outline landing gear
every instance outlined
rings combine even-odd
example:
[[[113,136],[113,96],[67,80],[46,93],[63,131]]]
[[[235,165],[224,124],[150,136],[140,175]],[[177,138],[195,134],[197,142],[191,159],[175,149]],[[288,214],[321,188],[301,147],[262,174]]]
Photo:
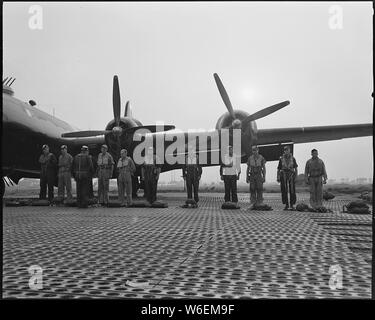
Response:
[[[2,177],[1,190],[1,194],[2,198],[4,197],[5,189],[5,183],[9,188],[9,186],[13,186],[18,183],[19,180],[16,181],[18,182],[15,182],[10,178],[8,176],[4,176]]]
[[[4,178],[3,176],[1,183],[1,197],[3,198],[4,197],[5,189],[5,183]]]

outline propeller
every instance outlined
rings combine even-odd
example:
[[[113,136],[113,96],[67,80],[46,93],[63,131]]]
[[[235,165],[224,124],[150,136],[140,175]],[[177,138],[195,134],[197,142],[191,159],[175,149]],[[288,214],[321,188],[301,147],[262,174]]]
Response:
[[[263,109],[247,117],[241,121],[242,124],[246,124],[252,121],[254,121],[267,116],[285,107],[290,104],[290,101],[284,101],[282,102]]]
[[[225,105],[229,113],[233,120],[231,127],[235,128],[239,128],[248,124],[252,121],[258,120],[271,114],[290,104],[290,101],[284,101],[280,103],[271,106],[263,109],[249,116],[242,120],[236,118],[234,112],[233,108],[228,95],[222,82],[219,76],[214,72],[214,78],[219,91]]]
[[[130,105],[130,101],[127,101],[125,107],[124,117],[132,117],[132,115]]]
[[[221,80],[217,74],[215,72],[214,75],[215,81],[219,91],[224,103],[226,106],[233,120],[234,118],[235,120],[235,116],[233,108],[228,95],[223,84],[222,84]]]
[[[121,102],[120,99],[120,93],[119,86],[118,77],[115,75],[113,79],[113,111],[115,123],[117,127],[119,126],[120,122]]]
[[[103,135],[113,132],[110,130],[90,130],[86,131],[78,131],[74,132],[64,133],[61,135],[62,137],[71,138],[78,138],[96,136]]]
[[[115,75],[113,79],[113,110],[115,125],[111,130],[95,130],[77,131],[73,132],[65,133],[61,135],[62,137],[73,138],[91,137],[92,136],[105,135],[111,133],[115,135],[118,142],[123,131],[120,125],[120,119],[121,105],[119,85],[118,77]]]
[[[124,128],[120,126],[121,120],[120,114],[121,112],[121,103],[118,77],[115,75],[113,78],[113,104],[114,126],[112,120],[106,128],[111,130],[91,130],[79,131],[63,133],[60,137],[71,138],[83,138],[97,136],[101,135],[105,135],[116,143],[116,147],[120,150],[121,144],[121,136],[124,134],[128,135],[133,134],[136,130],[144,128],[150,130],[150,132],[156,132],[158,128],[154,125],[148,126],[144,126],[137,120],[132,117],[132,112],[130,106],[130,101],[127,101],[126,103],[124,115],[125,118],[132,118],[133,122],[140,124],[133,128]],[[174,129],[175,127],[171,125],[167,125],[163,127],[165,131]],[[10,81],[6,78],[5,80]],[[110,134],[110,136],[106,135]]]

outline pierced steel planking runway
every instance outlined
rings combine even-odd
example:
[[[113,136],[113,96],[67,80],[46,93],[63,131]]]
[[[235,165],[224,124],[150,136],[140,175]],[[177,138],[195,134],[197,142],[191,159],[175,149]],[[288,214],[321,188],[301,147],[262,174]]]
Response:
[[[240,195],[241,210],[220,210],[223,200],[221,194],[202,194],[199,209],[185,209],[178,207],[184,202],[184,194],[161,194],[160,198],[168,202],[170,208],[162,209],[138,208],[95,208],[83,209],[63,207],[3,207],[3,298],[245,298],[371,298],[371,279],[372,217],[368,215],[351,215],[338,212],[347,201],[343,199],[326,203],[335,213],[306,213],[283,211],[279,194],[266,194],[266,202],[275,209],[268,212],[248,211],[248,195]],[[32,265],[38,265],[43,268],[43,289],[33,291],[29,287],[29,275],[27,268]],[[343,274],[343,288],[334,290],[329,288],[330,266],[338,264],[342,267]],[[298,200],[307,199],[307,195],[300,194]]]

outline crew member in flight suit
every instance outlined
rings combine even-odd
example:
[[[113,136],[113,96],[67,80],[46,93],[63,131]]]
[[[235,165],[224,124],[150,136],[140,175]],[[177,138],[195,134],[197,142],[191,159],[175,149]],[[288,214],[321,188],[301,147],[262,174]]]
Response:
[[[58,165],[58,196],[62,202],[63,198],[64,200],[65,188],[66,190],[67,196],[67,200],[72,200],[71,172],[72,170],[73,157],[68,153],[67,146],[62,144],[61,149],[61,155],[59,156]]]
[[[323,196],[323,184],[326,184],[327,180],[327,174],[324,162],[318,157],[318,151],[314,148],[311,152],[312,158],[306,162],[305,171],[305,181],[310,187],[310,203],[311,207],[315,209],[322,206]]]
[[[48,186],[48,201],[52,203],[54,196],[54,184],[56,180],[56,174],[57,160],[54,154],[50,153],[48,145],[43,145],[42,149],[42,153],[38,160],[41,165],[40,180],[40,190],[39,199],[46,199],[46,192]]]
[[[250,184],[250,203],[255,206],[262,205],[263,203],[263,183],[265,182],[266,174],[266,170],[265,165],[266,161],[263,156],[259,154],[259,150],[257,146],[252,146],[252,155],[249,156],[247,163],[247,175],[246,182]]]
[[[104,205],[108,205],[109,199],[109,181],[112,176],[113,172],[114,165],[114,161],[111,155],[107,152],[108,148],[107,145],[102,145],[101,149],[101,153],[99,153],[97,161],[98,169],[98,200],[99,204]]]
[[[88,146],[82,146],[81,153],[75,156],[73,161],[73,165],[72,169],[73,175],[76,181],[77,191],[77,206],[80,208],[88,208],[89,186],[89,180],[92,175],[94,170],[92,161],[88,153]]]
[[[188,199],[192,199],[192,193],[194,188],[194,200],[196,203],[195,205],[196,207],[199,200],[198,191],[199,187],[199,183],[202,173],[202,168],[199,164],[199,158],[196,152],[192,146],[189,146],[188,153],[185,158],[185,164],[182,169],[183,171],[183,177],[185,181],[186,179],[187,195]]]
[[[96,162],[93,161],[92,155],[89,154],[89,149],[88,149],[84,151],[84,154],[90,155],[89,156],[93,164],[93,167],[94,169],[92,173],[90,173],[89,180],[88,196],[89,200],[94,200],[93,180],[94,177],[96,172],[97,172],[96,163]]]
[[[136,169],[135,165],[131,157],[127,156],[127,150],[123,148],[120,152],[121,156],[117,164],[118,173],[118,177],[117,179],[119,199],[121,206],[125,206],[125,193],[126,191],[127,206],[132,206],[132,176]]]
[[[89,181],[89,199],[94,200],[94,194],[93,183],[93,179],[97,170],[96,165],[97,167],[97,165],[96,161],[93,161],[92,155],[89,154],[89,150],[88,150],[84,152],[87,153],[90,157],[93,163],[94,171],[93,169],[93,174],[90,176]]]
[[[236,155],[233,155],[233,150],[232,146],[228,146],[228,152],[224,156],[224,158],[220,167],[220,174],[221,178],[224,182],[225,188],[225,202],[229,202],[238,203],[237,188],[237,179],[238,181],[241,173],[240,160]]]
[[[281,187],[282,202],[285,206],[284,210],[287,210],[289,207],[294,210],[294,205],[296,202],[296,198],[295,181],[298,174],[297,164],[295,159],[291,153],[289,146],[284,146],[284,154],[280,157],[278,166],[277,177],[277,182],[279,182]],[[290,196],[290,201],[288,201],[288,189]]]
[[[157,185],[161,169],[160,165],[157,162],[158,156],[153,154],[153,148],[151,147],[147,149],[144,163],[141,170],[141,176],[144,181],[144,188],[145,196],[149,204],[152,205],[156,201],[157,197]]]

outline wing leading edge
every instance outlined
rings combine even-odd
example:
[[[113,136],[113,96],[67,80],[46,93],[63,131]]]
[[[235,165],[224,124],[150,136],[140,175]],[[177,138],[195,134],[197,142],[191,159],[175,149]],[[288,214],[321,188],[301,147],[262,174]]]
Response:
[[[364,137],[373,135],[373,124],[355,124],[353,125],[320,126],[288,128],[264,129],[260,129],[257,133],[257,145],[263,145],[281,143],[305,143],[322,141],[337,140],[347,138]]]

